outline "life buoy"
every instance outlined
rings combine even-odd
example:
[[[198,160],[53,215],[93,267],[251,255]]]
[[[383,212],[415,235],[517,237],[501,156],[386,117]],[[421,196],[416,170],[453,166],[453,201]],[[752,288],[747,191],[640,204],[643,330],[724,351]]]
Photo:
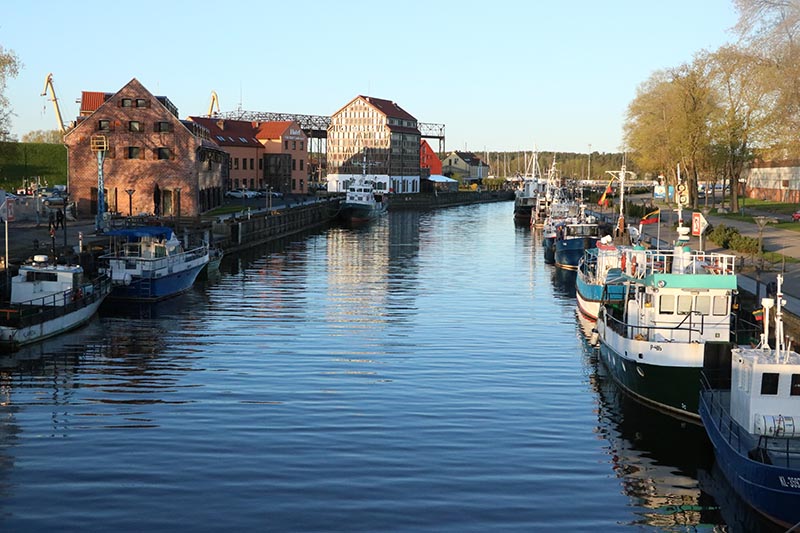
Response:
[[[637,261],[636,256],[632,256],[631,267],[631,274],[632,276],[636,276],[637,270]]]
[[[626,267],[626,257],[627,257],[624,253],[621,258],[621,268],[623,272],[625,271]]]

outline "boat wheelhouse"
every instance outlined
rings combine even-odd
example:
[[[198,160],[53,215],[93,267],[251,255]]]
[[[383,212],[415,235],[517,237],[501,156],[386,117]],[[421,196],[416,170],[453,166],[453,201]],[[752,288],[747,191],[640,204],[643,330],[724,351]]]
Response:
[[[646,250],[641,247],[625,248],[619,262],[623,274],[615,283],[624,293],[623,299],[604,301],[600,308],[596,326],[602,360],[617,383],[630,394],[647,403],[678,416],[697,421],[700,373],[703,368],[715,368],[727,361],[731,350],[731,312],[733,299],[737,289],[737,278],[734,271],[735,257],[731,255],[693,251],[679,243],[673,250]]]
[[[765,328],[756,347],[742,346],[733,349],[729,376],[704,373],[704,387],[700,397],[700,415],[714,448],[717,463],[734,490],[754,509],[785,528],[793,529],[800,520],[800,355],[784,341],[782,313],[782,276],[779,274],[776,300],[765,298],[762,302]],[[771,348],[769,342],[769,317],[774,307],[775,319],[775,349]]]
[[[204,243],[185,251],[182,243],[169,227],[144,226],[146,227],[120,229],[107,232],[108,236],[112,237],[111,253],[99,257],[107,263],[107,269],[113,283],[113,289],[109,299],[145,302],[154,302],[174,296],[190,289],[202,268],[210,261],[208,244]]]
[[[111,290],[110,280],[104,275],[92,280],[85,279],[83,267],[76,265],[61,265],[50,262],[47,255],[36,255],[31,262],[21,265],[18,274],[12,278],[10,301],[5,303],[0,311],[0,351],[8,352],[15,351],[23,346],[49,338],[76,328],[90,320]]]

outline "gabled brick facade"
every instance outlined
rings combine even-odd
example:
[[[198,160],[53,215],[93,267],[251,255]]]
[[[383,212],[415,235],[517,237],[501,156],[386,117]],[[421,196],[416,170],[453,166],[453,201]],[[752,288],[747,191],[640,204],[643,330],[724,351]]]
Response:
[[[228,169],[228,156],[209,137],[208,130],[200,125],[178,119],[177,109],[167,98],[154,96],[134,78],[115,94],[103,93],[103,102],[94,109],[82,109],[77,126],[64,136],[68,151],[69,193],[76,206],[79,218],[93,216],[97,211],[98,162],[96,153],[91,150],[91,139],[99,134],[105,136],[109,146],[103,165],[106,210],[124,215],[146,213],[177,215],[177,194],[180,187],[181,216],[193,216],[222,204],[223,185]],[[127,188],[134,191],[129,200]],[[160,197],[160,206],[154,201]]]

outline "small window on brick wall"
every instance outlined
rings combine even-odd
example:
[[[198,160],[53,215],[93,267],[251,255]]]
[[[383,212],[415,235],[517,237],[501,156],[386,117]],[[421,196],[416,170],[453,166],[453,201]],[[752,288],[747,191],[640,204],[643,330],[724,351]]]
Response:
[[[128,159],[143,159],[144,157],[144,153],[141,149],[140,147],[133,146],[129,146],[128,149]]]
[[[172,131],[171,124],[168,122],[162,121],[160,122],[155,122],[154,125],[154,131],[157,132],[168,132]]]
[[[109,131],[113,130],[111,121],[107,119],[102,119],[98,121],[98,125],[97,129],[100,131]]]
[[[160,147],[155,150],[156,154],[156,158],[160,160],[167,160],[172,158],[172,153],[170,149],[171,148],[162,147]]]
[[[137,98],[135,102],[136,102],[136,107],[139,108],[149,107],[149,100],[141,98]]]
[[[123,107],[132,107],[133,105],[133,100],[130,98],[122,98],[120,102],[120,106]]]
[[[137,121],[129,121],[129,131],[134,132],[139,132],[143,131],[143,125],[141,122]]]

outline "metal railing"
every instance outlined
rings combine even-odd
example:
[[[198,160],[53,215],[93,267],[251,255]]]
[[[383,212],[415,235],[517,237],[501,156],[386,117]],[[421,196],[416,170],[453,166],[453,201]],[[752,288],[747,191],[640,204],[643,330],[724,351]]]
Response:
[[[790,468],[797,468],[800,463],[800,439],[792,438],[771,437],[751,434],[731,417],[730,411],[723,406],[722,401],[724,391],[712,388],[709,380],[705,373],[701,373],[701,390],[700,401],[705,407],[713,424],[724,440],[740,455],[746,456],[751,460],[774,466]]]
[[[15,328],[23,328],[43,323],[68,314],[91,304],[107,295],[110,290],[110,279],[104,275],[91,282],[82,284],[77,290],[70,289],[46,296],[37,298],[23,302],[12,304],[0,310],[0,325]]]
[[[692,342],[692,334],[696,333],[698,336],[702,336],[704,329],[704,316],[696,311],[692,311],[685,316],[678,324],[671,326],[654,326],[632,325],[622,321],[609,314],[605,315],[606,324],[614,331],[618,334],[626,338],[634,338],[640,334],[643,340],[651,340],[651,334],[660,331],[670,332],[681,331],[688,333],[688,342]],[[695,326],[692,316],[696,314],[701,317],[699,326]]]

